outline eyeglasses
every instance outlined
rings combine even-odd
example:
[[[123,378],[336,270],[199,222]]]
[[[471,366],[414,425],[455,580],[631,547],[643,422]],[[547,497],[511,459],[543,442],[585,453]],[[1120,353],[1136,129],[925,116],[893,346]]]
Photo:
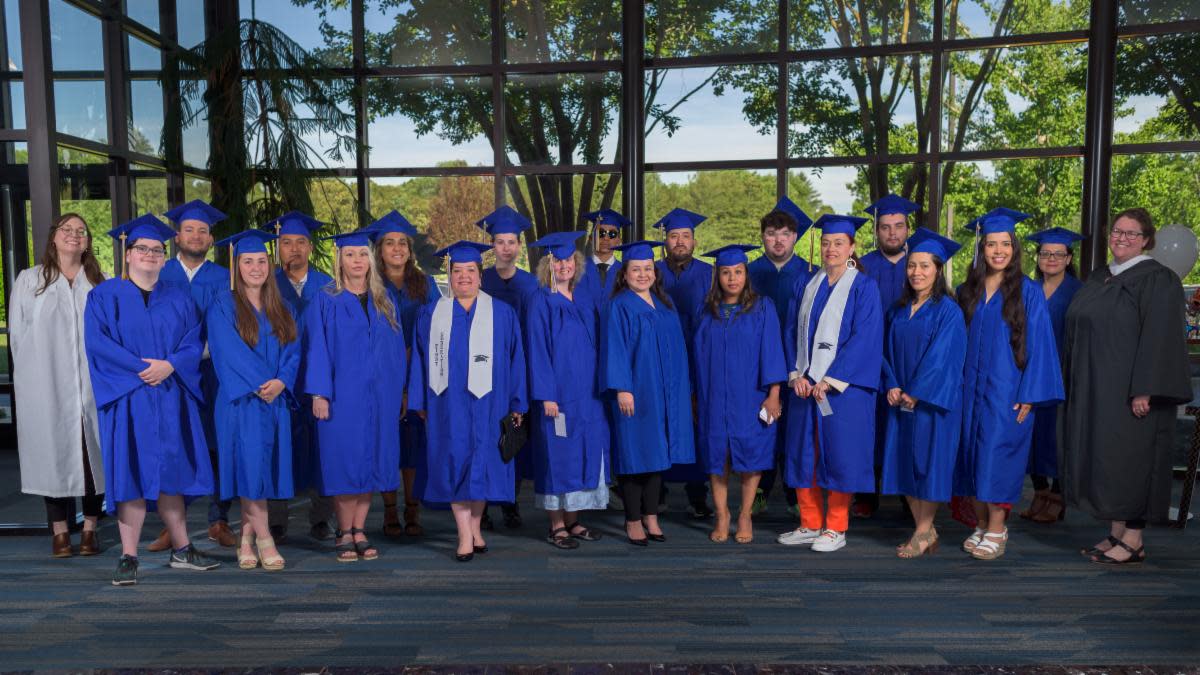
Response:
[[[1144,235],[1141,231],[1137,231],[1113,229],[1110,234],[1110,238],[1114,240],[1123,240],[1134,241],[1144,236]]]
[[[1063,260],[1071,256],[1069,252],[1060,252],[1042,251],[1037,254],[1039,259],[1054,260]]]
[[[597,237],[600,238],[618,239],[620,236],[620,230],[597,230]]]
[[[142,245],[135,245],[128,248],[133,251],[143,256],[152,257],[158,257],[165,256],[165,248],[159,247],[153,247]]]
[[[68,237],[83,238],[89,235],[87,229],[71,229],[64,227],[62,227],[57,230]]]

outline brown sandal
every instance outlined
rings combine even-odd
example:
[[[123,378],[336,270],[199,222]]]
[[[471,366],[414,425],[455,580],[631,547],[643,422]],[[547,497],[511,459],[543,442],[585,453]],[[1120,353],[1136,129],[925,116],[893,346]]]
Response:
[[[1020,518],[1028,520],[1034,519],[1047,508],[1050,495],[1050,491],[1048,490],[1037,490],[1028,508],[1018,514]]]
[[[424,535],[424,530],[419,522],[420,502],[406,500],[404,512],[404,534],[408,536],[417,537]]]
[[[390,538],[396,538],[401,536],[404,531],[400,522],[397,510],[397,495],[395,491],[381,493],[385,509],[384,514],[384,523],[382,529],[383,535]]]
[[[1043,509],[1029,518],[1032,522],[1044,524],[1049,524],[1064,520],[1065,516],[1065,503],[1062,495],[1050,493],[1046,498],[1045,505]]]

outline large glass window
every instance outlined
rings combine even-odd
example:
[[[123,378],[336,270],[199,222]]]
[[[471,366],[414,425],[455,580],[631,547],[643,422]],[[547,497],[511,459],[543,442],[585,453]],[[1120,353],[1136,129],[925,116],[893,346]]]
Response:
[[[418,78],[373,78],[367,82],[369,121],[370,160],[373,167],[434,167],[448,165],[493,165],[492,143],[493,123],[491,78],[469,77],[422,77]]]
[[[891,44],[927,41],[932,38],[932,2],[877,2],[858,3],[853,7],[846,3],[815,3],[802,0],[788,0],[789,35],[791,49],[799,50],[826,47],[846,47],[866,45]]]
[[[1115,80],[1116,94],[1120,102],[1115,111],[1115,129],[1120,140],[1126,142],[1150,142],[1200,139],[1200,59],[1200,32],[1121,40],[1118,46]]]
[[[778,69],[772,66],[750,65],[655,70],[647,72],[645,98],[647,111],[645,153],[647,162],[666,162],[773,158],[777,156],[775,95],[778,79]]]
[[[488,0],[445,0],[418,2],[406,0],[367,1],[364,21],[366,32],[366,63],[370,66],[426,66],[480,64],[491,61],[491,24]],[[349,32],[344,35],[327,36],[327,46],[344,49],[349,47]]]
[[[778,48],[778,3],[774,0],[705,0],[681,2],[674,0],[648,0],[645,4],[645,52],[649,57],[674,57],[771,51]]]
[[[621,0],[576,0],[572,2],[557,2],[550,0],[515,0],[505,3],[504,16],[507,33],[506,57],[509,62],[525,63],[619,59],[621,55],[622,5]]]
[[[512,118],[506,129],[508,161],[514,165],[569,164],[609,164],[615,162],[617,157],[619,108],[621,92],[621,77],[616,74],[595,73],[575,75],[514,75],[508,79],[504,92],[507,114]]]

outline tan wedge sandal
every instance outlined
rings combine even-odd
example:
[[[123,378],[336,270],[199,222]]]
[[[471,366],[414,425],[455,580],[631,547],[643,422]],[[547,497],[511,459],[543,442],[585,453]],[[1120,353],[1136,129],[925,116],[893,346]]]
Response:
[[[243,530],[240,545],[238,551],[238,565],[241,570],[249,570],[256,569],[259,564],[259,559],[253,548],[254,538],[252,533]],[[244,553],[248,548],[251,552],[248,556]]]
[[[263,569],[267,571],[278,571],[284,569],[285,565],[285,559],[279,555],[278,550],[273,538],[270,537],[266,538],[256,538],[255,543]],[[262,551],[265,549],[271,549],[275,548],[275,555],[268,557],[263,555]]]

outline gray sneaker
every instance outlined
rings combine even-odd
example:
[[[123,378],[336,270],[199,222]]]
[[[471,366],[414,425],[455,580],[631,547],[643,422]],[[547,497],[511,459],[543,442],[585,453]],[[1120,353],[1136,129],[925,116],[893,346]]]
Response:
[[[118,563],[117,569],[112,581],[113,586],[129,586],[137,584],[138,558],[127,555],[122,555]]]
[[[195,548],[193,544],[189,544],[183,551],[173,551],[170,558],[170,567],[178,569],[187,569],[201,571],[211,570],[219,567],[221,563],[201,553]]]

